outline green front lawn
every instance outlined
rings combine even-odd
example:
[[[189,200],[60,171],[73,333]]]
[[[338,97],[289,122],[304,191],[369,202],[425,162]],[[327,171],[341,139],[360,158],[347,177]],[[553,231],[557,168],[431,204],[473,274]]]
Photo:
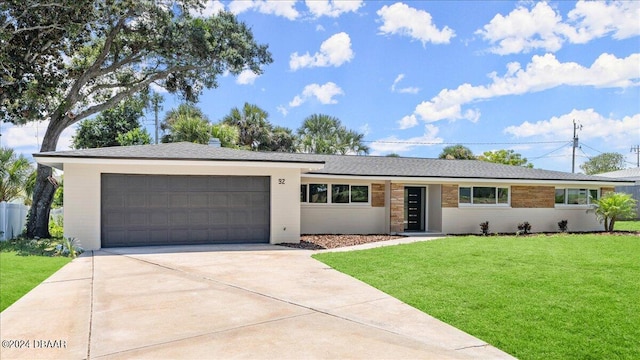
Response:
[[[617,231],[640,231],[640,221],[634,220],[636,221],[616,221],[614,228]]]
[[[13,252],[0,252],[0,311],[4,310],[71,260],[70,258],[64,257],[26,256],[20,256]]]
[[[421,310],[471,334],[521,359],[640,359],[640,237],[636,235],[542,235],[522,237],[454,237],[438,240],[352,252],[316,254],[315,258],[339,270],[355,277]]]

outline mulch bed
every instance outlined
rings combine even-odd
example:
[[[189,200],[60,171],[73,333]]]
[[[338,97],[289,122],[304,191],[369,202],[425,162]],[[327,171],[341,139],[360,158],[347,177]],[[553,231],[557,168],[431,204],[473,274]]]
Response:
[[[308,250],[317,250],[330,249],[376,242],[402,238],[405,236],[381,235],[343,235],[321,234],[319,235],[302,235],[301,240],[299,244],[278,244],[286,247],[303,249]],[[624,235],[633,235],[640,236],[640,232],[636,231],[617,231],[612,233],[607,232],[577,233],[569,233],[572,234],[590,234],[613,235],[623,236]],[[553,232],[555,233],[535,233],[519,236],[536,236],[541,234],[552,235],[556,235],[561,233]],[[467,236],[471,235],[482,236],[478,234],[460,234],[458,235],[446,235],[449,236]],[[514,235],[516,234],[498,234],[500,235]],[[496,236],[497,234],[492,234],[488,236]]]
[[[341,235],[324,234],[320,235],[302,235],[300,244],[279,244],[288,247],[310,250],[316,250],[329,249],[363,244],[402,238],[404,236],[380,235]]]

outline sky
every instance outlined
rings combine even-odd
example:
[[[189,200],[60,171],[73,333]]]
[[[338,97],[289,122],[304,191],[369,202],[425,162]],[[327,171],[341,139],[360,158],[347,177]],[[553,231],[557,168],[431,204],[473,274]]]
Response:
[[[218,88],[204,91],[198,104],[212,122],[217,122],[234,108],[248,102],[268,111],[271,124],[298,129],[305,118],[313,114],[325,114],[338,118],[346,127],[363,133],[371,155],[398,154],[402,156],[436,158],[445,146],[462,144],[479,156],[486,151],[511,149],[525,157],[537,168],[571,172],[574,128],[579,139],[575,160],[575,172],[582,172],[578,165],[604,152],[616,152],[625,156],[626,167],[637,167],[637,153],[631,149],[640,145],[640,2],[530,1],[280,1],[209,1],[199,16],[206,16],[222,9],[233,12],[252,29],[257,42],[267,44],[274,60],[259,77],[248,71],[235,77],[226,74],[220,78]],[[25,154],[35,153],[47,126],[45,122],[21,127],[2,124],[0,142]],[[165,99],[160,116],[181,103],[181,98],[154,87]],[[69,149],[74,129],[67,129],[58,144],[58,150]],[[153,113],[147,113],[144,122],[150,134],[154,134]]]

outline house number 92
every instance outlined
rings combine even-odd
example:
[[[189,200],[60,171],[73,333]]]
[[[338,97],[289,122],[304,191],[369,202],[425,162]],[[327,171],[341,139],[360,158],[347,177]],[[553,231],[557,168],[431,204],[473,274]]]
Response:
[[[278,184],[282,184],[281,185],[285,184],[285,179],[283,178],[279,178],[278,180]]]

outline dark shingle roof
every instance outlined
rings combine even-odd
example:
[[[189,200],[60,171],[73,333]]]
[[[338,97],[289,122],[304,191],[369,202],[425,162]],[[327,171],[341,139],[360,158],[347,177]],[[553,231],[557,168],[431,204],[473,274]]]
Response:
[[[259,152],[238,150],[184,142],[174,143],[128,146],[122,146],[99,148],[39,153],[32,155],[36,158],[40,156],[67,158],[125,159],[174,160],[207,160],[230,161],[253,161],[306,163],[311,162],[321,162],[309,159],[302,154],[295,154],[272,152]]]
[[[126,159],[200,160],[266,162],[311,163],[325,164],[322,169],[312,171],[308,174],[394,177],[441,178],[496,179],[540,180],[615,182],[619,180],[586,175],[505,165],[473,160],[453,160],[414,158],[370,156],[332,155],[245,151],[183,142],[177,143],[76,150],[33,154],[36,159],[40,157],[69,158]]]

